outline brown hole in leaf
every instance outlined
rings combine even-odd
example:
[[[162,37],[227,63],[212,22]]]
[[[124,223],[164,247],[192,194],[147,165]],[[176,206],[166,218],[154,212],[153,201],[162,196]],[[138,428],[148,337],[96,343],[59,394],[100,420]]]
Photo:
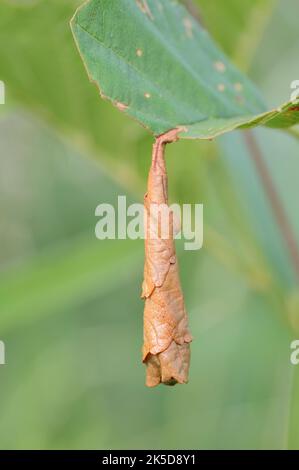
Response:
[[[185,17],[183,20],[183,22],[185,29],[187,37],[192,38],[193,36],[193,25],[191,19],[189,17]]]
[[[219,72],[224,73],[226,71],[226,67],[224,63],[220,61],[216,61],[214,64],[214,68]]]
[[[115,106],[121,111],[123,112],[124,111],[128,109],[128,105],[125,104],[121,102],[115,102]]]
[[[223,92],[224,92],[226,87],[225,86],[222,82],[220,85],[219,83],[217,87],[218,91]]]

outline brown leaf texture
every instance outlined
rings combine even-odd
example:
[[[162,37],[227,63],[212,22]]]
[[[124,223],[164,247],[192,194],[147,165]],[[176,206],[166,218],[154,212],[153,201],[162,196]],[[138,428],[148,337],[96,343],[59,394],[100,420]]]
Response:
[[[174,129],[156,138],[153,148],[152,163],[149,174],[147,192],[144,199],[145,213],[145,257],[144,278],[141,297],[145,299],[143,361],[147,366],[146,386],[153,387],[161,383],[168,385],[174,385],[178,383],[187,383],[190,360],[190,343],[192,339],[188,327],[188,320],[181,286],[173,236],[174,217],[168,205],[168,185],[166,168],[164,156],[166,144],[177,140],[180,129]],[[164,220],[169,229],[168,233],[163,231],[162,227]]]

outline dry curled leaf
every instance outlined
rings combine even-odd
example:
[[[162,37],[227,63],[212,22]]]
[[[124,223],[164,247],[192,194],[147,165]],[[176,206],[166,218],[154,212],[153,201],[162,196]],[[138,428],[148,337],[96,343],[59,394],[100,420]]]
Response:
[[[177,140],[179,129],[170,131],[157,138],[153,148],[152,163],[148,180],[148,189],[144,199],[146,224],[144,281],[142,288],[142,296],[145,300],[143,361],[147,367],[146,385],[152,387],[162,383],[169,385],[187,383],[190,359],[190,343],[192,339],[188,327],[188,320],[182,291],[180,283],[173,233],[173,215],[168,206],[167,176],[164,155],[166,144]],[[166,234],[164,227],[169,227]]]

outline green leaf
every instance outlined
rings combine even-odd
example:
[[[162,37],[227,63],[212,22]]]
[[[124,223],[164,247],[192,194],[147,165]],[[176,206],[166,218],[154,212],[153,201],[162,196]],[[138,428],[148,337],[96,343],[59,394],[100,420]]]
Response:
[[[251,82],[235,68],[217,48],[206,32],[183,7],[174,1],[144,0],[90,0],[77,11],[71,23],[74,36],[91,81],[100,88],[102,96],[112,101],[118,108],[134,118],[156,135],[161,134],[172,128],[182,128],[180,135],[184,138],[209,139],[235,129],[263,125],[274,127],[288,127],[299,122],[298,107],[292,103],[288,103],[274,110],[267,112],[259,92]]]

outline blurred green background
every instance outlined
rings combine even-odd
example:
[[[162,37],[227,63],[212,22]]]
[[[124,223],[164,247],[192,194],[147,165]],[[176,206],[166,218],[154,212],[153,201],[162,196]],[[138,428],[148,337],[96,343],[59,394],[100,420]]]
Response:
[[[204,249],[187,253],[179,242],[181,274],[193,337],[190,382],[187,386],[146,388],[141,357],[143,303],[140,298],[143,264],[143,246],[141,241],[98,241],[95,237],[95,207],[102,202],[115,202],[120,193],[136,203],[142,201],[150,159],[152,139],[140,126],[100,99],[96,88],[89,83],[71,36],[69,20],[80,0],[0,0],[0,79],[6,83],[6,105],[0,107],[0,263],[0,339],[6,343],[6,365],[0,367],[0,449],[170,448],[223,449],[299,448],[299,366],[290,366],[290,341],[299,338],[299,299],[298,278],[243,133],[237,132],[213,142],[181,142],[169,148],[167,156],[172,201],[204,203],[205,233]],[[290,99],[290,82],[299,78],[298,0],[195,0],[187,3],[235,63],[258,84],[271,106]],[[281,131],[256,130],[255,137],[299,244],[298,194],[299,142]]]

